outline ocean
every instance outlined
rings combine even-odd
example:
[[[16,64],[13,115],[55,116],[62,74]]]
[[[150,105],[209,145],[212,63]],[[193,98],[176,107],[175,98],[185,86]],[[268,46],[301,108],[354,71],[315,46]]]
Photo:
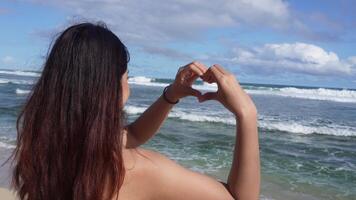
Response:
[[[261,159],[262,184],[261,189],[261,199],[273,199],[280,200],[287,199],[336,200],[356,200],[356,90],[346,89],[304,87],[260,84],[242,84],[243,88],[251,95],[258,109],[258,119]],[[211,101],[200,103],[193,97],[187,97],[174,107],[168,118],[159,131],[149,142],[143,145],[146,148],[158,151],[188,168],[214,177],[225,182],[231,165],[235,134],[235,117],[216,101]],[[16,117],[40,73],[33,71],[8,70],[2,69],[0,73],[0,162],[4,162],[16,144]],[[125,107],[129,123],[134,120],[161,95],[164,86],[168,85],[174,80],[140,76],[129,77],[131,95]],[[8,170],[6,165],[0,168],[0,187],[8,187]],[[193,87],[202,91],[214,91],[218,88],[213,84],[208,84],[197,81]]]

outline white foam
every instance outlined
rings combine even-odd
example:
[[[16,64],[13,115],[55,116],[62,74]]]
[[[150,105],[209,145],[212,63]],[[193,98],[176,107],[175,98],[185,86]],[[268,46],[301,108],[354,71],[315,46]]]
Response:
[[[131,84],[140,85],[149,86],[160,87],[164,87],[168,85],[169,84],[164,83],[154,82],[156,80],[153,78],[151,78],[143,76],[137,76],[133,77],[130,77],[128,81]]]
[[[293,87],[289,87],[279,88],[273,87],[243,86],[246,87],[245,91],[250,94],[259,95],[270,95],[288,97],[305,99],[318,100],[328,101],[341,102],[356,103],[356,91],[354,90],[342,89],[344,90],[330,89],[322,88],[310,89],[306,89]],[[168,85],[168,83],[155,82],[156,79],[142,76],[135,77],[129,77],[129,83],[132,84],[149,86],[160,87],[164,87]],[[215,83],[210,84],[205,82],[202,84],[195,84],[191,87],[203,91],[217,91],[217,84]]]
[[[213,91],[217,91],[218,88],[216,83],[212,83],[210,84],[205,82],[204,81],[202,85],[198,85],[194,84],[192,87],[195,89],[200,90]]]
[[[0,84],[5,84],[9,83],[18,84],[29,85],[34,84],[34,81],[25,80],[9,79],[0,79]]]
[[[182,120],[185,120],[195,122],[215,122],[229,124],[231,125],[236,124],[234,118],[225,118],[218,116],[208,116],[201,114],[188,113],[181,111],[177,110],[179,111],[171,112],[169,115],[169,117],[174,118],[178,118]]]
[[[126,113],[131,114],[138,114],[143,113],[146,109],[145,107],[141,107],[131,106],[128,105],[124,107],[124,108],[126,112]]]
[[[338,136],[356,136],[356,128],[353,127],[334,124],[322,126],[317,126],[303,122],[284,121],[276,119],[270,119],[267,117],[259,115],[259,127],[265,129],[269,130],[273,130],[292,133],[299,134],[306,134],[304,135],[313,134],[331,135]],[[235,125],[236,121],[234,117],[228,116],[219,116],[212,114],[208,117],[206,113],[205,114],[197,112],[192,112],[178,109],[174,109],[168,116],[170,118],[176,118],[193,122],[209,122],[222,123],[230,125]],[[125,108],[128,114],[139,114],[143,113],[146,109],[146,107],[126,106]]]
[[[41,74],[36,72],[22,71],[18,70],[14,71],[2,70],[0,70],[0,74],[9,74],[13,75],[24,76],[39,77],[40,75]]]
[[[9,80],[1,79],[0,80],[0,84],[5,84],[11,82]]]
[[[292,133],[303,134],[307,135],[310,134],[321,134],[325,135],[344,136],[356,136],[356,129],[352,127],[344,126],[339,125],[335,124],[331,126],[318,126],[320,127],[310,125],[308,124],[304,124],[301,122],[279,122],[263,121],[259,121],[259,127],[269,130],[275,130]]]
[[[262,193],[260,196],[260,200],[276,200],[270,197],[265,197]]]
[[[149,82],[145,83],[139,82],[141,83],[135,82],[133,82],[129,81],[130,84],[141,85],[146,86],[161,87],[166,87],[168,85],[170,85],[165,83]]]
[[[5,143],[0,141],[0,148],[13,149],[17,146],[14,145]]]
[[[246,93],[257,95],[271,95],[287,97],[306,99],[317,100],[322,100],[339,102],[343,102],[356,103],[356,91],[352,90],[342,89],[344,90],[330,89],[323,88],[313,89],[304,89],[292,87],[279,88],[265,87],[252,87],[254,88],[245,89]],[[205,83],[202,85],[193,85],[193,88],[200,90],[217,91],[217,84],[209,84]]]
[[[173,118],[178,118],[184,120],[195,122],[217,122],[229,124],[235,124],[235,119],[233,118],[224,118],[217,116],[208,116],[198,113],[188,113],[188,111],[178,110],[180,109],[176,109],[169,113],[168,117]],[[127,105],[126,107],[125,105],[125,109],[128,114],[134,114],[132,115],[144,113],[143,112],[148,108],[144,107],[140,107]]]
[[[16,94],[27,94],[31,92],[30,90],[24,90],[17,88],[16,90]]]
[[[280,93],[283,95],[287,95],[292,97],[301,98],[311,99],[322,100],[327,100],[341,102],[356,102],[356,91],[349,90],[343,89],[344,90],[327,89],[323,88],[315,89],[302,89],[291,87],[286,87],[288,88],[284,88],[280,89]]]
[[[155,80],[154,78],[151,78],[143,76],[137,76],[133,77],[129,77],[129,81],[139,83],[147,83],[151,82]]]

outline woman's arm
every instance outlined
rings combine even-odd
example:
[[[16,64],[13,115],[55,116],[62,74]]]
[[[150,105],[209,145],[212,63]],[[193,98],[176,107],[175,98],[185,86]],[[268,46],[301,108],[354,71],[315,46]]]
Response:
[[[126,148],[134,148],[139,146],[143,144],[153,136],[158,130],[161,126],[163,122],[167,117],[174,104],[170,104],[163,99],[162,94],[151,106],[144,111],[145,112],[133,122],[125,127],[125,130],[127,135],[127,139]],[[167,91],[167,98],[173,101],[177,101],[172,97],[171,98],[169,94],[171,90],[170,86]]]
[[[259,147],[258,141],[257,122],[257,116],[253,113],[251,114],[247,114],[243,116],[239,115],[236,121],[238,125],[236,129],[237,138],[236,136],[235,144],[233,160],[232,165],[228,179],[227,183],[232,194],[238,199],[248,199],[255,200],[259,198],[260,184],[260,170]]]
[[[164,100],[162,94],[144,113],[133,122],[125,127],[124,131],[125,131],[127,137],[126,148],[134,148],[145,143],[148,140],[158,131],[164,121],[167,117],[174,104],[171,104]],[[172,85],[169,86],[166,95],[170,101],[175,102],[181,98],[189,95],[198,97],[201,95],[200,92],[192,88],[191,87],[194,82],[197,78],[205,73],[207,69],[203,64],[197,62],[193,62],[180,68]]]
[[[204,77],[211,82],[216,82],[218,85],[218,92],[210,92],[201,96],[199,100],[202,101],[214,99],[220,102],[236,116],[236,136],[233,160],[232,167],[231,167],[227,183],[230,191],[236,199],[252,199],[254,200],[259,198],[260,184],[260,167],[259,148],[257,124],[257,110],[252,100],[244,91],[236,80],[234,76],[218,65],[213,65],[209,70]]]
[[[228,110],[235,114],[237,122],[236,127],[236,140],[232,164],[226,185],[210,177],[187,169],[166,158],[166,157],[156,153],[149,153],[150,157],[154,164],[149,174],[152,176],[150,183],[156,185],[154,193],[157,199],[166,199],[177,200],[181,199],[192,200],[198,200],[202,199],[207,200],[230,200],[234,199],[245,200],[255,200],[259,199],[260,182],[260,166],[258,137],[257,126],[257,111],[255,106],[251,99],[243,90],[233,75],[229,73],[221,67],[215,65],[208,70],[203,79],[208,82],[216,82],[218,85],[218,92],[209,92],[199,97],[200,102],[207,100],[217,100],[223,104]]]

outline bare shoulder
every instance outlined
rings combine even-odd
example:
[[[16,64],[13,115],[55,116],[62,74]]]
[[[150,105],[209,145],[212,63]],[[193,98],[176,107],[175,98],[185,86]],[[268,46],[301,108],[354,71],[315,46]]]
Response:
[[[157,167],[157,165],[159,165],[168,162],[174,162],[167,157],[160,153],[155,151],[142,148],[132,148],[134,149],[125,150],[125,151],[130,153],[125,153],[128,154],[129,154],[131,158],[131,160],[135,160],[134,164],[135,162],[136,167],[144,167],[145,169],[149,169]]]
[[[134,148],[130,149],[123,149],[123,157],[124,161],[125,171],[124,181],[120,189],[119,199],[127,199],[138,200],[155,199],[155,195],[156,191],[155,187],[157,183],[158,179],[156,178],[158,174],[156,173],[157,167],[163,158],[164,156],[159,154],[159,153],[141,148]],[[136,188],[140,188],[139,190]]]
[[[150,183],[149,187],[153,197],[153,199],[185,199],[189,200],[200,199],[212,200],[221,199],[227,200],[233,198],[227,189],[219,182],[213,178],[197,172],[192,171],[180,165],[166,156],[158,152],[141,148],[137,148],[135,149],[137,160],[137,164],[141,166],[146,179]]]
[[[135,150],[138,154],[147,158],[156,159],[164,159],[165,157],[165,156],[156,151],[151,150],[139,147],[137,148],[135,148]]]
[[[138,158],[143,160],[149,164],[152,166],[150,167],[158,167],[164,165],[170,164],[173,165],[177,163],[166,156],[156,151],[151,150],[142,148],[136,148],[135,150],[137,154],[136,154]]]
[[[156,151],[151,150],[142,148],[136,148],[131,150],[131,154],[133,159],[135,160],[134,164],[136,169],[140,169],[144,171],[145,171],[146,175],[148,171],[154,176],[152,177],[156,179],[155,172],[163,172],[160,170],[168,170],[174,168],[175,170],[180,167],[181,171],[185,169],[174,161],[170,159],[166,156]],[[130,166],[127,167],[130,168]]]

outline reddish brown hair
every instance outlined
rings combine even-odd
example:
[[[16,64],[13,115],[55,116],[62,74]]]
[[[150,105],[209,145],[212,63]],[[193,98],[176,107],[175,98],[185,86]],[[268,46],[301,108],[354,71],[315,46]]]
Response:
[[[82,23],[70,27],[60,34],[49,52],[40,77],[34,87],[17,119],[17,146],[14,152],[13,186],[18,192],[20,199],[39,200],[87,200],[110,199],[119,192],[125,174],[122,155],[122,127],[125,120],[122,105],[122,96],[121,81],[122,75],[126,72],[129,59],[128,51],[120,39],[103,25],[99,25],[88,23]]]

